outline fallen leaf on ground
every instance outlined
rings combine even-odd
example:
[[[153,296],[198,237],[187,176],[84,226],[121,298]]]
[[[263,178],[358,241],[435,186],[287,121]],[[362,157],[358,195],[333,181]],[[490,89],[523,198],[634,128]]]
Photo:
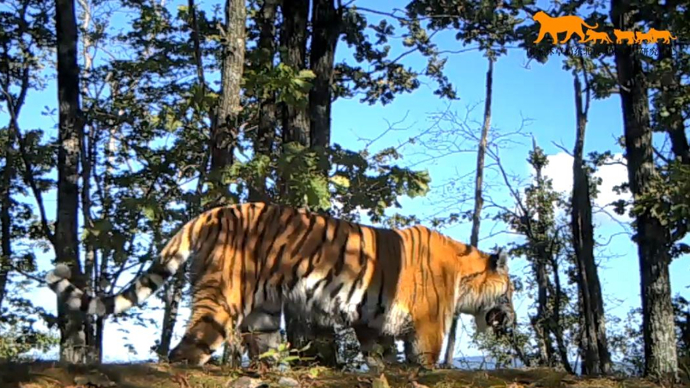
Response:
[[[379,377],[373,380],[372,384],[372,388],[390,388],[390,386],[384,374],[382,373]]]

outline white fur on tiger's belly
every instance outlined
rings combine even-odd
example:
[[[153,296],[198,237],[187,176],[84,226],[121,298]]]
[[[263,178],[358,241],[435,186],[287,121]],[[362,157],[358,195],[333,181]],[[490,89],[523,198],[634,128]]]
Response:
[[[387,334],[392,335],[400,335],[406,332],[410,328],[411,320],[411,316],[407,308],[395,302],[389,309],[385,315],[382,331]]]
[[[356,290],[353,294],[349,302],[347,301],[350,290],[349,285],[343,285],[335,295],[331,296],[331,293],[338,287],[339,281],[336,277],[331,283],[320,282],[326,274],[313,273],[306,279],[300,279],[291,291],[286,292],[285,296],[291,305],[291,309],[305,318],[316,322],[324,326],[342,324],[359,320],[358,307],[364,293],[360,290]]]

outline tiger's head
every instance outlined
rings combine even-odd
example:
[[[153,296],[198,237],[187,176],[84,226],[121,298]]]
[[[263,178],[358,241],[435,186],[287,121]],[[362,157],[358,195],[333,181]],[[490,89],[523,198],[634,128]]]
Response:
[[[539,22],[541,24],[546,20],[552,19],[549,15],[542,11],[539,11],[533,15],[532,18],[535,22]]]
[[[496,253],[484,256],[479,261],[479,268],[475,267],[476,272],[464,282],[461,282],[457,300],[458,312],[473,315],[478,333],[483,333],[489,330],[499,336],[506,335],[513,326],[515,319],[515,314],[512,301],[513,293],[513,285],[509,275],[508,264],[508,256],[505,251],[501,249]]]

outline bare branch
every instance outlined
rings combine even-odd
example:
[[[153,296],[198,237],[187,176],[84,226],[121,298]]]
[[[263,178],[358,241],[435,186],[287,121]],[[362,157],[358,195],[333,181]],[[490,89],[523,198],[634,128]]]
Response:
[[[552,144],[556,147],[560,149],[567,154],[572,157],[573,157],[573,155],[571,151],[570,151],[562,145],[558,144],[554,141],[552,141]]]

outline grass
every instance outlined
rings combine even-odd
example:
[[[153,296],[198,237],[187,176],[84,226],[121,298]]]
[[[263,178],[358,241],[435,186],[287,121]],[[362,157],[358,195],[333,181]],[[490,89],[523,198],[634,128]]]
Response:
[[[89,366],[62,365],[54,362],[35,362],[31,363],[0,363],[0,388],[86,388],[103,387],[140,388],[208,388],[233,387],[232,382],[243,376],[257,378],[270,387],[279,387],[278,380],[282,377],[289,377],[299,382],[300,387],[314,388],[319,387],[348,388],[389,387],[432,388],[456,388],[463,387],[486,388],[561,387],[602,387],[658,388],[663,387],[641,379],[613,379],[578,378],[553,369],[510,369],[490,371],[475,371],[443,369],[418,373],[416,370],[404,368],[389,368],[384,372],[385,380],[372,373],[346,373],[323,368],[303,368],[285,372],[258,371],[233,369],[215,366],[208,366],[201,368],[172,366],[165,364],[144,363],[138,364],[108,364]]]

